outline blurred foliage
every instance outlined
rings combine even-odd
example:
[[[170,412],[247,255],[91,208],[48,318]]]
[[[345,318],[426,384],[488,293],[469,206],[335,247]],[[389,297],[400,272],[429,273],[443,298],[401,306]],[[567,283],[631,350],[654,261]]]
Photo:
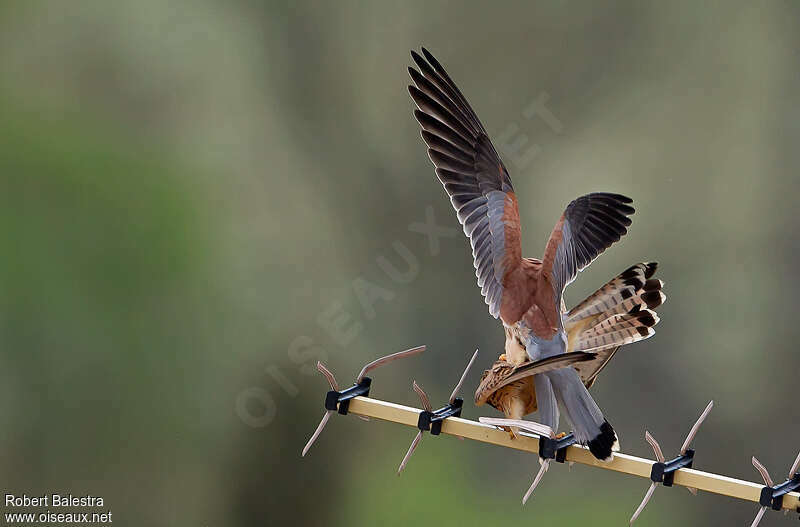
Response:
[[[312,368],[322,358],[344,384],[370,358],[425,342],[427,354],[375,372],[374,396],[416,405],[410,382],[416,378],[436,401],[445,399],[472,350],[480,347],[482,368],[502,349],[502,330],[487,312],[476,287],[468,248],[424,151],[406,92],[408,49],[428,46],[449,70],[503,151],[519,197],[525,254],[536,257],[564,205],[576,195],[600,189],[633,195],[638,210],[630,234],[586,271],[567,293],[574,302],[635,261],[658,260],[669,297],[655,338],[624,350],[592,390],[617,429],[627,453],[650,455],[642,434],[647,426],[667,449],[675,448],[709,398],[718,404],[696,442],[699,468],[753,480],[749,457],[755,453],[777,475],[791,462],[800,440],[796,401],[796,281],[800,100],[796,3],[617,2],[458,3],[158,2],[131,3],[31,1],[0,4],[0,229],[3,233],[0,380],[0,486],[5,492],[102,494],[118,522],[177,525],[297,524],[302,525],[404,525],[424,519],[446,525],[530,521],[616,526],[628,520],[647,482],[582,467],[554,467],[526,508],[518,503],[538,465],[531,456],[454,439],[426,437],[402,478],[393,474],[414,432],[393,424],[334,418],[306,460],[298,453],[321,415],[325,382]],[[659,492],[640,523],[694,525],[743,523],[756,511],[753,505],[701,494],[697,499],[678,491]],[[548,107],[563,125],[561,132],[523,111],[545,92]],[[435,245],[409,225],[427,218],[452,231]],[[507,153],[514,142],[539,151],[526,163]],[[478,381],[480,366],[469,376],[465,398]],[[492,412],[467,404],[466,418]],[[379,297],[370,303],[358,296],[366,286]],[[785,522],[780,515],[768,515],[762,526]],[[402,274],[392,279],[386,260]]]

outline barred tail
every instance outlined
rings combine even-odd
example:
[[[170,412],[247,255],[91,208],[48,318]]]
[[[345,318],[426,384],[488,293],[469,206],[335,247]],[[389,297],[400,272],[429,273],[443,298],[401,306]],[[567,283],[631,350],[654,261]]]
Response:
[[[579,336],[575,344],[575,349],[585,351],[598,351],[636,342],[651,337],[656,331],[652,328],[658,323],[659,319],[655,312],[645,309],[636,313],[622,315],[616,314],[584,332]]]
[[[597,351],[604,350],[646,339],[654,334],[654,326],[660,321],[654,310],[667,299],[662,290],[663,282],[652,277],[657,269],[657,263],[639,263],[626,270],[568,312],[565,327],[568,337],[570,350]]]
[[[635,264],[610,281],[569,311],[567,315],[567,324],[574,324],[587,318],[601,314],[626,313],[634,309],[637,305],[651,309],[658,307],[665,299],[662,289],[663,283],[659,280],[652,278],[657,269],[657,262]]]

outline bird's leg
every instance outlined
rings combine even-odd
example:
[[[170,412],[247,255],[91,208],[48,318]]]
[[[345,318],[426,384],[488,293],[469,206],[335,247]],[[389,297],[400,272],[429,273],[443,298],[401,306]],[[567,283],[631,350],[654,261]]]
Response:
[[[517,395],[507,399],[507,404],[505,414],[507,419],[521,420],[525,414],[525,406],[523,400]],[[515,440],[519,431],[519,427],[513,426],[507,426],[509,427],[504,427],[509,433],[511,439]]]
[[[499,428],[509,433],[510,439],[514,441],[517,437],[517,435],[514,429],[516,427],[506,426],[500,426]]]

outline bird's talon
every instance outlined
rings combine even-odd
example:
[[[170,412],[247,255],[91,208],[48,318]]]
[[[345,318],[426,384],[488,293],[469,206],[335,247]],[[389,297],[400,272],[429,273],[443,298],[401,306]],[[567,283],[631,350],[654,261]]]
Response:
[[[560,432],[562,433],[558,433],[555,437],[555,439],[561,439],[567,435],[565,432]]]
[[[500,428],[505,431],[508,432],[511,440],[515,440],[517,436],[513,428],[514,427],[506,426],[501,426]]]

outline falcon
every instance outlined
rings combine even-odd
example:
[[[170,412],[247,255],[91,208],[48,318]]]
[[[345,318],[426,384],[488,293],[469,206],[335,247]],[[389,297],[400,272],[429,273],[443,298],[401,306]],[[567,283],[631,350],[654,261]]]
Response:
[[[522,257],[520,222],[517,200],[509,174],[476,114],[443,67],[426,49],[422,47],[422,56],[412,50],[412,59],[418,68],[407,68],[414,84],[407,87],[417,108],[414,112],[437,175],[449,197],[471,246],[478,284],[492,316],[503,321],[506,337],[506,357],[520,365],[526,360],[538,361],[568,354],[569,344],[562,304],[563,290],[602,252],[626,234],[634,210],[629,197],[611,193],[592,193],[577,198],[568,205],[552,231],[541,259]],[[591,396],[574,366],[566,366],[531,375],[541,422],[555,430],[558,426],[560,401],[578,442],[587,446],[596,458],[607,461],[618,443],[616,434]]]
[[[655,262],[637,264],[627,269],[569,311],[562,305],[562,316],[567,337],[567,356],[591,352],[591,356],[573,365],[587,389],[592,387],[600,372],[611,360],[621,346],[648,338],[655,333],[653,328],[660,321],[654,310],[664,302],[663,281],[651,277],[656,273],[657,266]],[[513,342],[491,367],[483,372],[475,397],[475,404],[480,406],[486,403],[504,413],[506,418],[517,420],[537,410],[537,404],[533,381],[529,373],[535,363],[528,360],[526,354],[518,342]],[[508,429],[512,439],[516,437],[516,429],[512,427]]]

